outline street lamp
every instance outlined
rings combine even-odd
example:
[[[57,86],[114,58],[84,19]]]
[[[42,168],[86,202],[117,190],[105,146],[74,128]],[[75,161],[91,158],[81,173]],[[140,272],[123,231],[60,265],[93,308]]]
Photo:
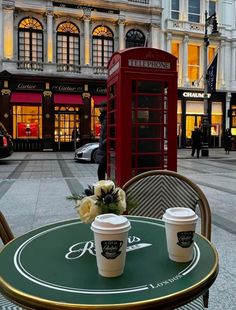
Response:
[[[202,153],[201,151],[202,156],[209,156],[209,149],[210,125],[209,119],[208,98],[208,75],[207,71],[208,67],[208,47],[209,43],[208,28],[212,24],[212,28],[211,35],[219,35],[219,33],[217,29],[217,24],[216,13],[213,14],[209,17],[207,17],[208,14],[206,10],[205,13],[205,25],[204,46],[204,74],[203,72],[204,80],[204,115],[202,119],[202,126],[203,138]]]

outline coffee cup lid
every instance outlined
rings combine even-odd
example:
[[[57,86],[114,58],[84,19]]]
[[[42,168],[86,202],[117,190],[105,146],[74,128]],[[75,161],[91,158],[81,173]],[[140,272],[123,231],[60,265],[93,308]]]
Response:
[[[114,213],[106,213],[108,214],[97,215],[90,228],[94,231],[104,233],[108,231],[111,233],[117,233],[120,231],[125,231],[129,230],[131,226],[129,221],[125,216],[113,214]]]
[[[163,220],[166,222],[171,223],[179,223],[184,222],[182,223],[191,222],[196,222],[198,218],[197,214],[191,209],[190,208],[180,207],[177,207],[173,208],[168,208],[163,216]]]

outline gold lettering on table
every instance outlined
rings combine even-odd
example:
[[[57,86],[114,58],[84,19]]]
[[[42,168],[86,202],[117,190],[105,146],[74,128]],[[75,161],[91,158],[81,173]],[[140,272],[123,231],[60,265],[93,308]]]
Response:
[[[177,281],[183,277],[183,275],[179,274],[175,276],[166,280],[164,280],[164,281],[153,284],[148,284],[148,288],[151,289],[156,289],[156,288],[165,286],[170,284],[176,281]]]
[[[74,244],[69,247],[68,251],[65,255],[65,258],[70,260],[77,259],[88,253],[95,256],[96,254],[95,248],[94,241],[90,240],[91,241],[85,241]],[[135,236],[129,236],[127,240],[127,252],[140,249],[151,246],[153,244],[143,242],[139,242],[142,240],[139,237]]]

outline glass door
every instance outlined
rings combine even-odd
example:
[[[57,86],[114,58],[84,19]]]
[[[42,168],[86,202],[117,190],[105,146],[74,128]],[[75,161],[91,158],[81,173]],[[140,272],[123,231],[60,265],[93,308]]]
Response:
[[[187,147],[191,147],[191,138],[192,132],[196,126],[197,127],[199,128],[201,127],[202,119],[202,115],[187,115],[186,118],[186,145]]]
[[[58,143],[58,150],[68,150],[73,149],[75,150],[78,146],[79,141],[80,137],[79,124],[79,118],[78,109],[80,108],[56,108],[55,112],[54,131],[54,141]]]

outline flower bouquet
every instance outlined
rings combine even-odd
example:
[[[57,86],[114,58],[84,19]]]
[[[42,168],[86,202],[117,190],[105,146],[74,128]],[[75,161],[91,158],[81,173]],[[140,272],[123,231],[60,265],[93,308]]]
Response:
[[[86,189],[82,195],[73,195],[67,198],[76,200],[76,204],[75,208],[79,215],[82,222],[87,223],[91,223],[95,218],[98,215],[106,213],[113,213],[119,215],[124,214],[127,210],[127,206],[134,206],[126,201],[126,195],[124,191],[120,187],[116,187],[113,181],[109,180],[101,180],[96,183],[92,186],[90,186]]]

